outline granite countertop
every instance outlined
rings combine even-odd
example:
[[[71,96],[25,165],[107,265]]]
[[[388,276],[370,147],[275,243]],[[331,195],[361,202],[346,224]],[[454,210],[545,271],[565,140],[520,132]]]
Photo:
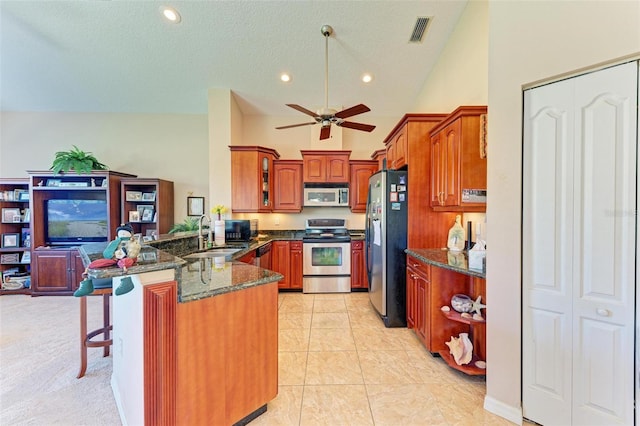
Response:
[[[178,302],[182,303],[211,297],[230,292],[278,281],[284,278],[281,274],[252,265],[233,261],[250,251],[268,242],[254,243],[252,248],[242,249],[231,256],[221,256],[226,261],[216,264],[216,259],[221,260],[221,258],[212,257],[195,259],[184,258],[173,255],[148,245],[143,246],[136,264],[125,271],[117,267],[87,269],[89,278],[109,278],[127,275],[133,275],[162,270],[174,269],[178,287]],[[107,243],[93,243],[77,247],[85,265],[89,265],[91,261],[102,258],[102,253]]]
[[[144,243],[136,264],[125,271],[117,267],[88,269],[87,273],[90,278],[109,278],[127,275],[132,275],[174,268],[178,284],[178,302],[186,302],[211,297],[225,293],[281,280],[283,278],[281,274],[252,265],[235,261],[246,254],[274,241],[290,240],[295,241],[302,240],[305,231],[301,230],[261,231],[262,238],[248,242],[232,242],[206,250],[197,250],[197,231],[178,235],[170,234],[162,235],[156,240]],[[94,260],[102,258],[102,252],[108,243],[91,243],[79,247],[79,251],[86,267]],[[193,259],[187,256],[194,253],[212,251],[219,248],[238,248],[238,252],[225,256],[221,255],[216,263],[215,257],[210,257]],[[364,231],[350,230],[352,240],[364,239]],[[220,261],[222,257],[226,258],[224,264]]]
[[[482,278],[486,278],[486,270],[472,269],[468,267],[468,255],[466,251],[455,252],[444,249],[416,249],[408,248],[404,252],[420,260],[425,263],[467,275]]]

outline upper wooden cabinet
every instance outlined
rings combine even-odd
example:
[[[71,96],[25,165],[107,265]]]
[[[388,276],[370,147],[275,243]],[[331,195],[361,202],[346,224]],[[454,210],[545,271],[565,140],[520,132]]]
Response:
[[[258,146],[230,146],[231,154],[232,208],[232,212],[271,212],[273,208],[273,162],[280,157],[277,151],[272,149]]]
[[[351,151],[305,151],[301,151],[303,159],[303,181],[306,183],[345,183],[349,182],[349,159]]]
[[[366,211],[369,177],[378,170],[378,162],[369,160],[350,160],[350,178],[349,201],[349,205],[352,212],[357,213],[362,213]]]
[[[457,109],[430,132],[432,149],[431,156],[431,206],[437,211],[486,211],[486,203],[487,169],[485,147],[486,142],[485,133],[487,106],[464,106]]]
[[[393,170],[398,170],[407,166],[408,141],[407,134],[407,126],[405,125],[397,129],[393,135],[385,140],[387,165],[387,168]]]
[[[378,170],[382,170],[386,167],[384,167],[384,163],[386,159],[386,149],[379,149],[372,153],[371,157],[374,161],[378,162]]]
[[[273,165],[274,183],[274,212],[300,212],[302,209],[302,204],[303,184],[302,180],[303,160],[276,160]]]

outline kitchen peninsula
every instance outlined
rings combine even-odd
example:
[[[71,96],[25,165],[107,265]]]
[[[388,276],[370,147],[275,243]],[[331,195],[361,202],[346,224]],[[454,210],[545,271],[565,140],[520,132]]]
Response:
[[[277,349],[277,283],[283,275],[256,266],[217,257],[190,258],[182,253],[178,257],[150,246],[143,246],[136,265],[126,271],[134,283],[134,291],[113,297],[113,372],[111,384],[123,424],[169,425],[230,424],[247,421],[266,411],[266,404],[277,395],[278,354]],[[118,268],[88,269],[90,278],[113,278],[114,288],[119,285],[124,273]],[[104,244],[81,245],[80,252],[86,265],[93,260],[101,257]]]

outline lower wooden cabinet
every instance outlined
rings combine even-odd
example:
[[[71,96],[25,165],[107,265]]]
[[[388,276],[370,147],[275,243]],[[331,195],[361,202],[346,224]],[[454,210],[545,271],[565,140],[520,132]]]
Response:
[[[284,275],[284,279],[278,282],[278,289],[302,289],[302,280],[303,276],[302,267],[302,241],[273,241],[272,246],[272,270]]]
[[[364,241],[351,241],[351,289],[368,289],[368,282],[364,252]]]
[[[256,258],[256,254],[255,250],[254,250],[250,252],[237,259],[237,261],[249,264],[254,264],[254,262]]]
[[[37,249],[32,252],[32,295],[72,295],[79,285],[82,280],[82,274],[85,268],[78,250],[74,248],[66,249]]]

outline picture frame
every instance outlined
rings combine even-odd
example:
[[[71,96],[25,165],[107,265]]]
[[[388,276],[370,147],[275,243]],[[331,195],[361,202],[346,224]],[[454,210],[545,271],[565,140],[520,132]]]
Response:
[[[144,209],[141,217],[141,221],[146,222],[151,222],[153,219],[153,209],[146,208],[148,209]]]
[[[19,242],[20,234],[16,233],[4,233],[6,234],[2,234],[2,240],[1,247],[4,248],[15,248],[19,247]]]
[[[21,223],[22,221],[22,216],[13,216],[12,221],[14,223]]]
[[[15,189],[14,192],[14,200],[19,201],[29,201],[29,194],[28,190],[19,189]]]
[[[154,210],[154,206],[152,205],[137,205],[136,208],[138,212],[141,221],[144,214],[145,210]]]
[[[142,261],[155,261],[157,260],[157,256],[155,252],[141,252],[140,255]]]
[[[155,202],[156,198],[156,193],[154,190],[153,192],[149,192],[147,193],[143,192],[141,196],[141,201]]]
[[[22,222],[27,223],[31,222],[30,221],[30,209],[25,207],[24,212],[22,219]]]
[[[47,187],[59,187],[62,180],[60,179],[47,179],[46,184]]]
[[[138,210],[131,210],[133,211],[129,211],[129,222],[139,222],[140,220],[140,214]]]
[[[2,208],[1,213],[2,211],[2,222],[5,223],[14,223],[16,222],[14,218],[18,216],[18,222],[20,222],[21,218],[20,209],[18,208]]]
[[[30,246],[30,228],[23,228],[21,232],[21,242],[23,247],[29,248]]]
[[[202,216],[204,213],[204,197],[187,197],[187,216]]]
[[[142,199],[143,193],[139,191],[126,191],[125,195],[126,197],[126,201],[141,201]]]

